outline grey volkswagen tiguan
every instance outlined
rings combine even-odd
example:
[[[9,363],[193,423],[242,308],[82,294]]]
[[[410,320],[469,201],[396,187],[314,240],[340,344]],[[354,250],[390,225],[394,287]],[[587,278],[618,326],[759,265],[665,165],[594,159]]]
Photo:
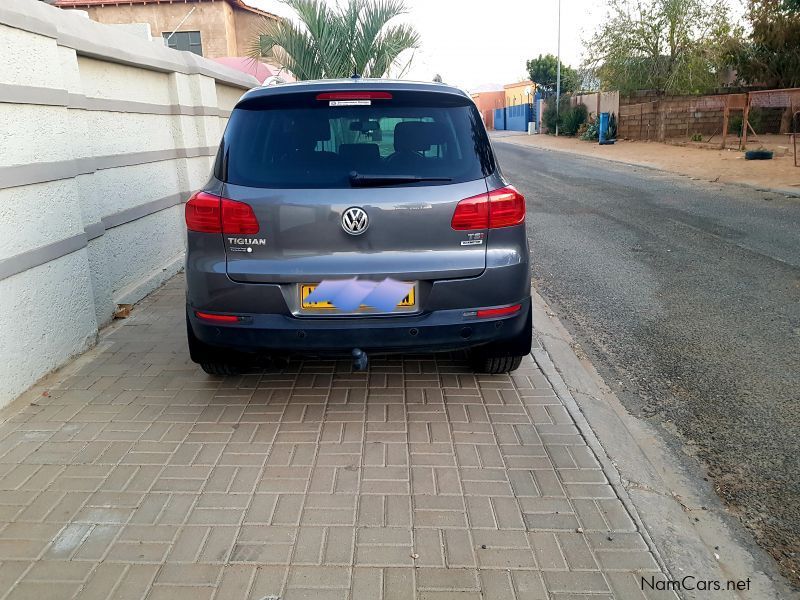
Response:
[[[364,368],[368,351],[377,353],[469,349],[476,371],[494,373],[513,371],[530,351],[532,326],[528,245],[525,227],[525,200],[501,175],[477,107],[463,91],[441,84],[353,78],[279,85],[254,89],[245,94],[232,111],[209,182],[186,205],[188,244],[186,263],[188,340],[191,358],[212,375],[234,374],[251,355],[352,354],[356,368]],[[388,309],[365,303],[348,306],[315,292],[332,287],[352,291],[388,282],[405,295]]]

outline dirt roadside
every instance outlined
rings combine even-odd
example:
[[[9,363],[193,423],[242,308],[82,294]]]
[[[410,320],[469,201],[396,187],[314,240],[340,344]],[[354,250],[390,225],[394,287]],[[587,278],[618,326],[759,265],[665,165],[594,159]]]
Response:
[[[563,151],[581,155],[660,169],[707,181],[740,184],[771,190],[800,197],[800,167],[794,167],[791,153],[771,160],[745,161],[743,152],[735,150],[719,150],[671,145],[656,142],[619,140],[613,145],[603,145],[572,138],[543,135],[502,135],[502,141],[550,150]]]

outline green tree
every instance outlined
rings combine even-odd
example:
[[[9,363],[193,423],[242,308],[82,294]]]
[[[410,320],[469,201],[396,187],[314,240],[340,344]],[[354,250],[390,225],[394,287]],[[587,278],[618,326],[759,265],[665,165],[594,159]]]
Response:
[[[528,60],[526,66],[530,79],[537,84],[538,88],[547,93],[555,92],[557,83],[557,71],[558,61],[557,57],[551,54],[544,55],[540,54],[537,58]],[[561,94],[577,91],[580,86],[580,78],[578,72],[574,69],[561,62]]]
[[[729,42],[730,54],[730,62],[741,82],[752,85],[760,85],[773,88],[800,87],[800,0],[749,0],[746,17],[751,27],[748,38],[732,37]]]
[[[618,89],[624,93],[647,88],[670,93],[700,93],[719,86],[718,74],[725,66],[726,42],[734,33],[728,17],[728,9],[724,0],[609,0],[609,13],[600,27],[586,43],[589,50],[584,66],[592,70],[600,80],[603,89]]]
[[[289,70],[300,80],[347,77],[355,73],[365,77],[384,77],[393,66],[402,69],[399,63],[401,52],[419,47],[419,35],[410,25],[390,23],[393,19],[408,12],[403,0],[351,0],[330,6],[323,0],[281,0],[296,13],[296,20],[283,19],[278,21],[264,19],[251,46],[251,57],[266,58]]]

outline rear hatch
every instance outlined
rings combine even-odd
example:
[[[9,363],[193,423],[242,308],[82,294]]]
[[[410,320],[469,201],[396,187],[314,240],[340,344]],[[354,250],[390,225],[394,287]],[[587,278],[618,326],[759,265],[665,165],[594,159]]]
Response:
[[[295,283],[356,276],[390,277],[412,281],[478,276],[486,267],[486,229],[454,229],[451,222],[459,200],[487,194],[486,177],[495,167],[481,117],[469,99],[456,93],[361,90],[359,84],[344,92],[301,92],[246,99],[234,110],[224,138],[222,166],[223,196],[250,206],[258,223],[258,233],[225,236],[228,275],[233,281]]]

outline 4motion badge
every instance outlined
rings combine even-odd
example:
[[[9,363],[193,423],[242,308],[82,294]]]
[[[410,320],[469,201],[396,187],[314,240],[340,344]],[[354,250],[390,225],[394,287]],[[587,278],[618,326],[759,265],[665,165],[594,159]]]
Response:
[[[467,239],[460,242],[461,247],[462,246],[479,245],[483,244],[485,236],[485,232],[479,232],[475,233],[467,233]]]

